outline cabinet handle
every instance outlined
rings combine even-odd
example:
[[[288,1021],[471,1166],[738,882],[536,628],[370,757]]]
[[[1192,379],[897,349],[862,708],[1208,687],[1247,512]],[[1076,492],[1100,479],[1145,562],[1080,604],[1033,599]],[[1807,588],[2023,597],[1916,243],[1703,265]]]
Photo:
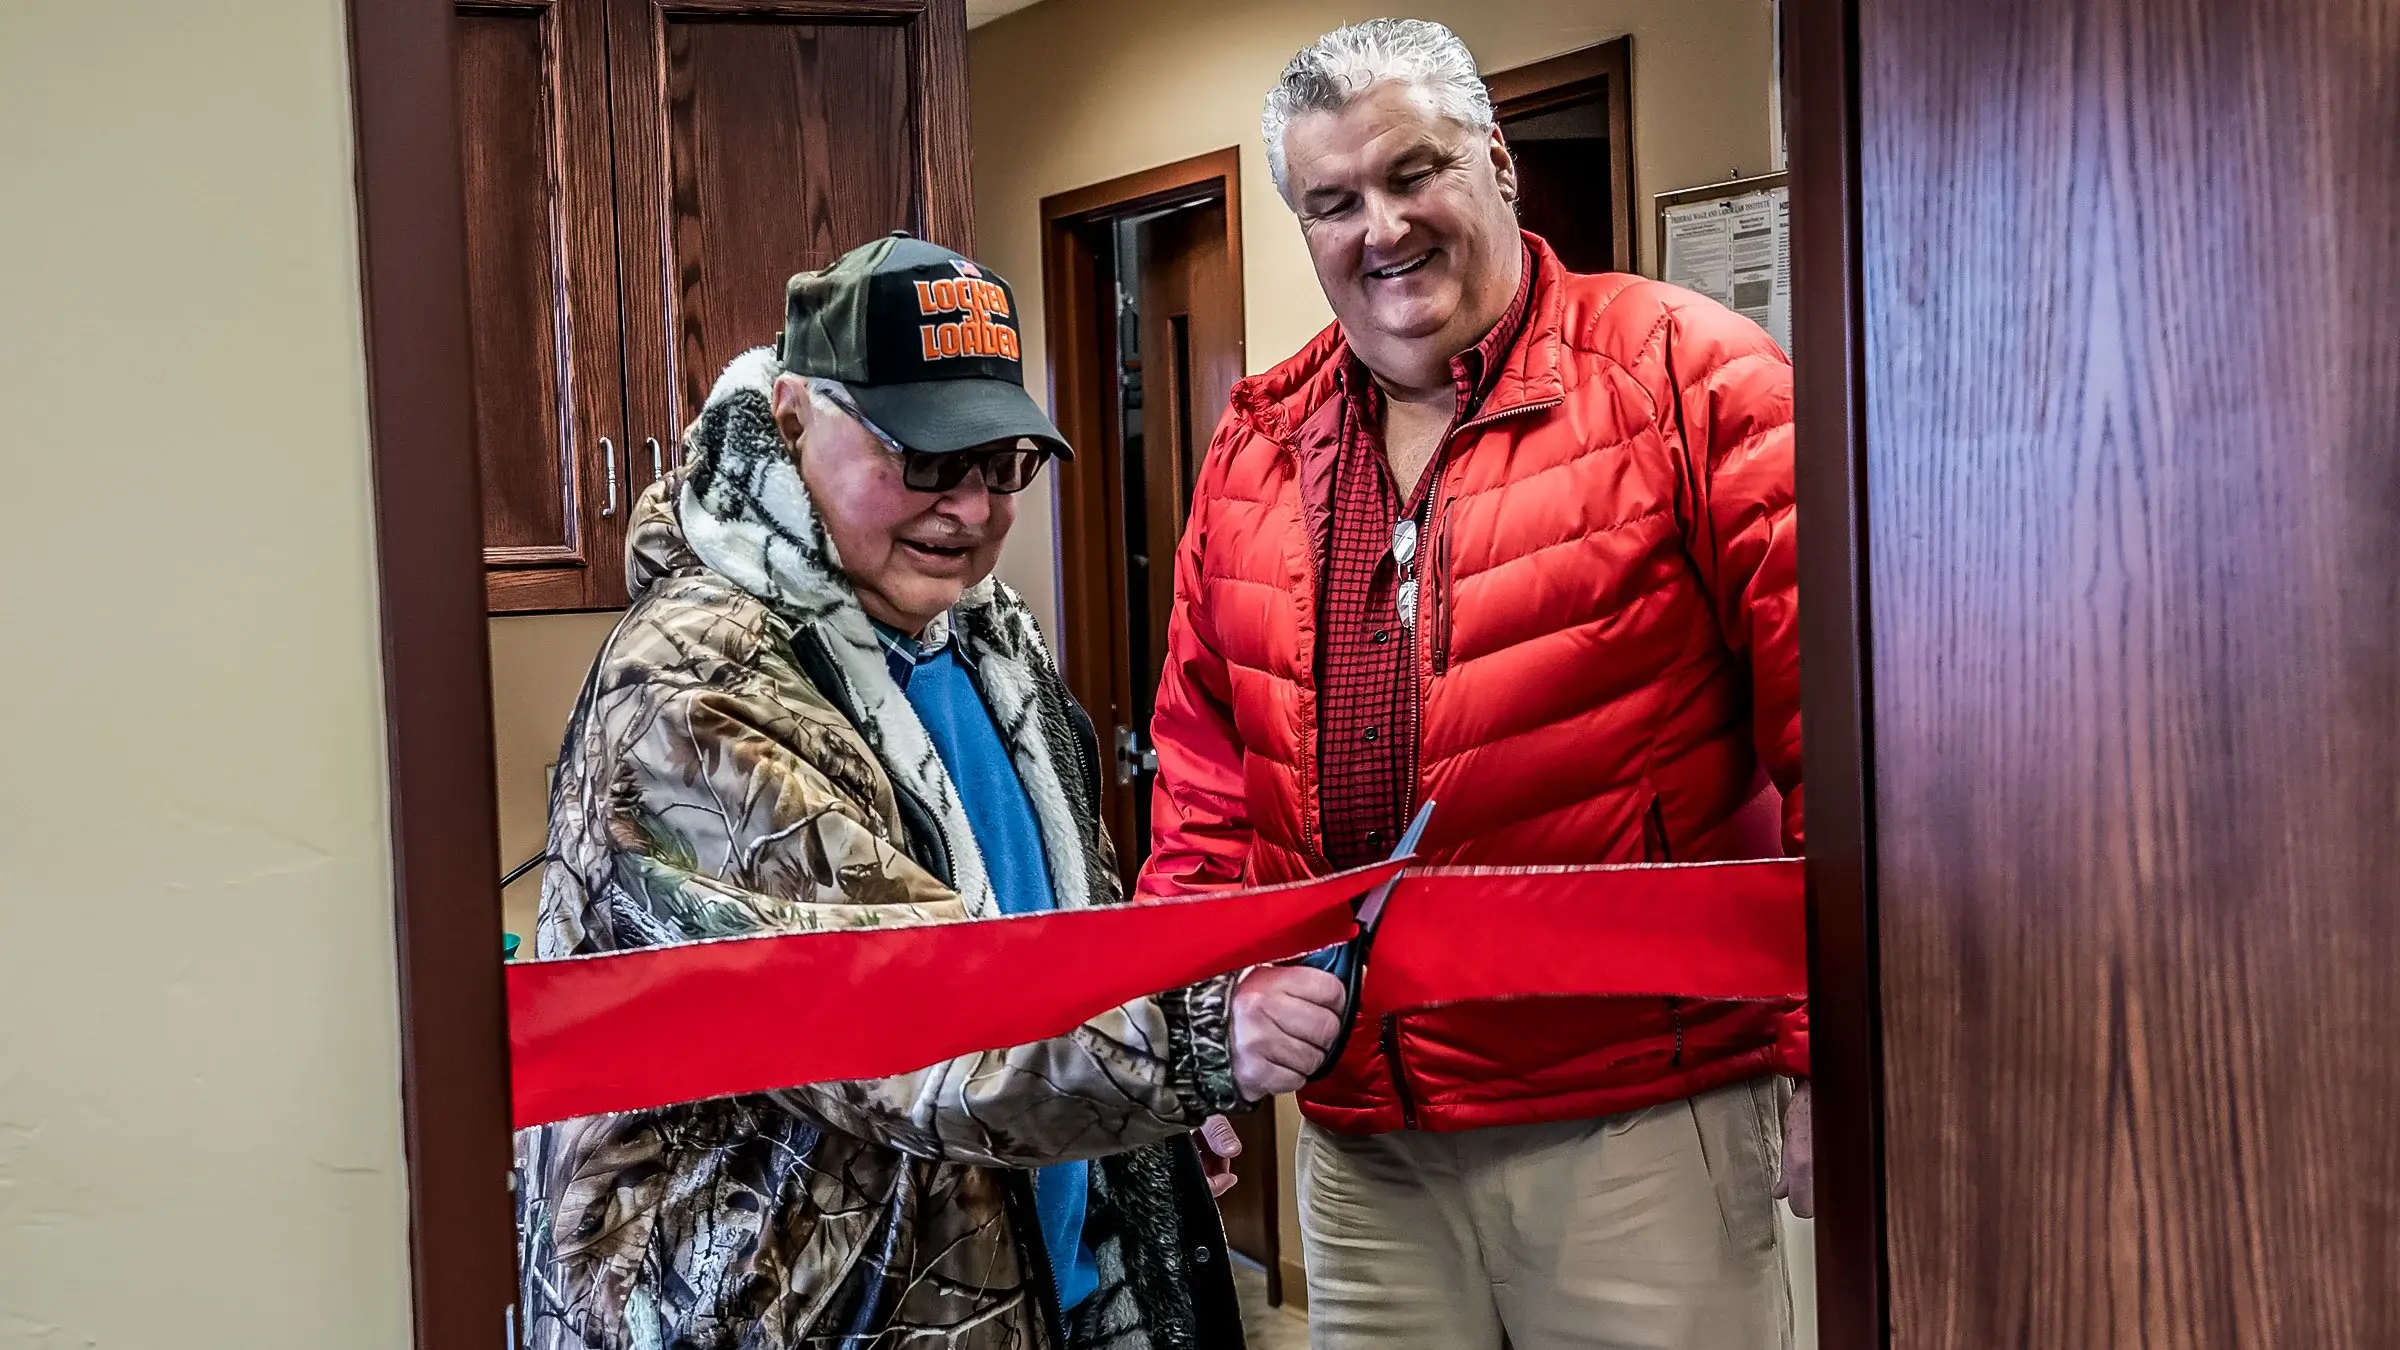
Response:
[[[663,477],[665,470],[659,441],[655,438],[646,438],[646,444],[652,464],[654,481]]]
[[[613,443],[605,436],[600,438],[599,444],[603,452],[605,474],[606,500],[602,513],[602,517],[611,517],[616,513],[618,498],[617,478]]]

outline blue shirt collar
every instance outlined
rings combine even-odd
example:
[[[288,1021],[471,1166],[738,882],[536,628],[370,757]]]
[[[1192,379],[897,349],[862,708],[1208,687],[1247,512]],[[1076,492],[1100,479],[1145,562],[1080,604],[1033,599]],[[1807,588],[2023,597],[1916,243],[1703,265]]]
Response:
[[[941,658],[954,643],[955,629],[950,613],[945,611],[928,624],[922,633],[911,636],[870,617],[871,623],[886,655],[887,663],[896,682],[905,689],[914,670],[918,667]]]

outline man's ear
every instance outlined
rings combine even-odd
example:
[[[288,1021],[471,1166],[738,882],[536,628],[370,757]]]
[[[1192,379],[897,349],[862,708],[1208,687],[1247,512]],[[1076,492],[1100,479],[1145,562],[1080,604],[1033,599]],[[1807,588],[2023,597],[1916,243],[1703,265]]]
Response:
[[[1497,125],[1491,129],[1488,149],[1501,196],[1513,206],[1517,202],[1519,189],[1517,174],[1512,155],[1506,144],[1503,132]]]
[[[804,378],[784,372],[778,376],[772,388],[771,402],[774,419],[789,444],[796,450],[803,436],[812,407],[811,393]]]

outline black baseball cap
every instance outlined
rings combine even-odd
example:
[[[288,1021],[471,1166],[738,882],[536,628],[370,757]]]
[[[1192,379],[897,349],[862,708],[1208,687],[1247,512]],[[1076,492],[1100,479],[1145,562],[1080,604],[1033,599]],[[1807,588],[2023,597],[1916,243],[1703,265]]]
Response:
[[[778,353],[783,371],[841,381],[870,422],[913,451],[938,454],[1027,439],[1065,460],[1072,450],[1025,390],[1014,292],[999,275],[946,248],[898,232],[850,251],[824,269],[792,276],[787,286],[786,326]]]

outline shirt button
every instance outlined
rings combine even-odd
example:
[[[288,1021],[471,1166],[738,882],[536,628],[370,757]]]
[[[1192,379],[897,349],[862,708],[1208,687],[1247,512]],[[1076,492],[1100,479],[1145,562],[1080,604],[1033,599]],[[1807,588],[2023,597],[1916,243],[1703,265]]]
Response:
[[[1379,737],[1379,729],[1375,727],[1370,727],[1365,729],[1364,733],[1364,740],[1371,742],[1376,741]]]
[[[1367,843],[1372,846],[1379,846],[1384,838],[1381,830],[1369,830],[1365,837]]]
[[[1388,643],[1390,636],[1389,630],[1377,630],[1373,636],[1373,642],[1378,645],[1382,645]]]

